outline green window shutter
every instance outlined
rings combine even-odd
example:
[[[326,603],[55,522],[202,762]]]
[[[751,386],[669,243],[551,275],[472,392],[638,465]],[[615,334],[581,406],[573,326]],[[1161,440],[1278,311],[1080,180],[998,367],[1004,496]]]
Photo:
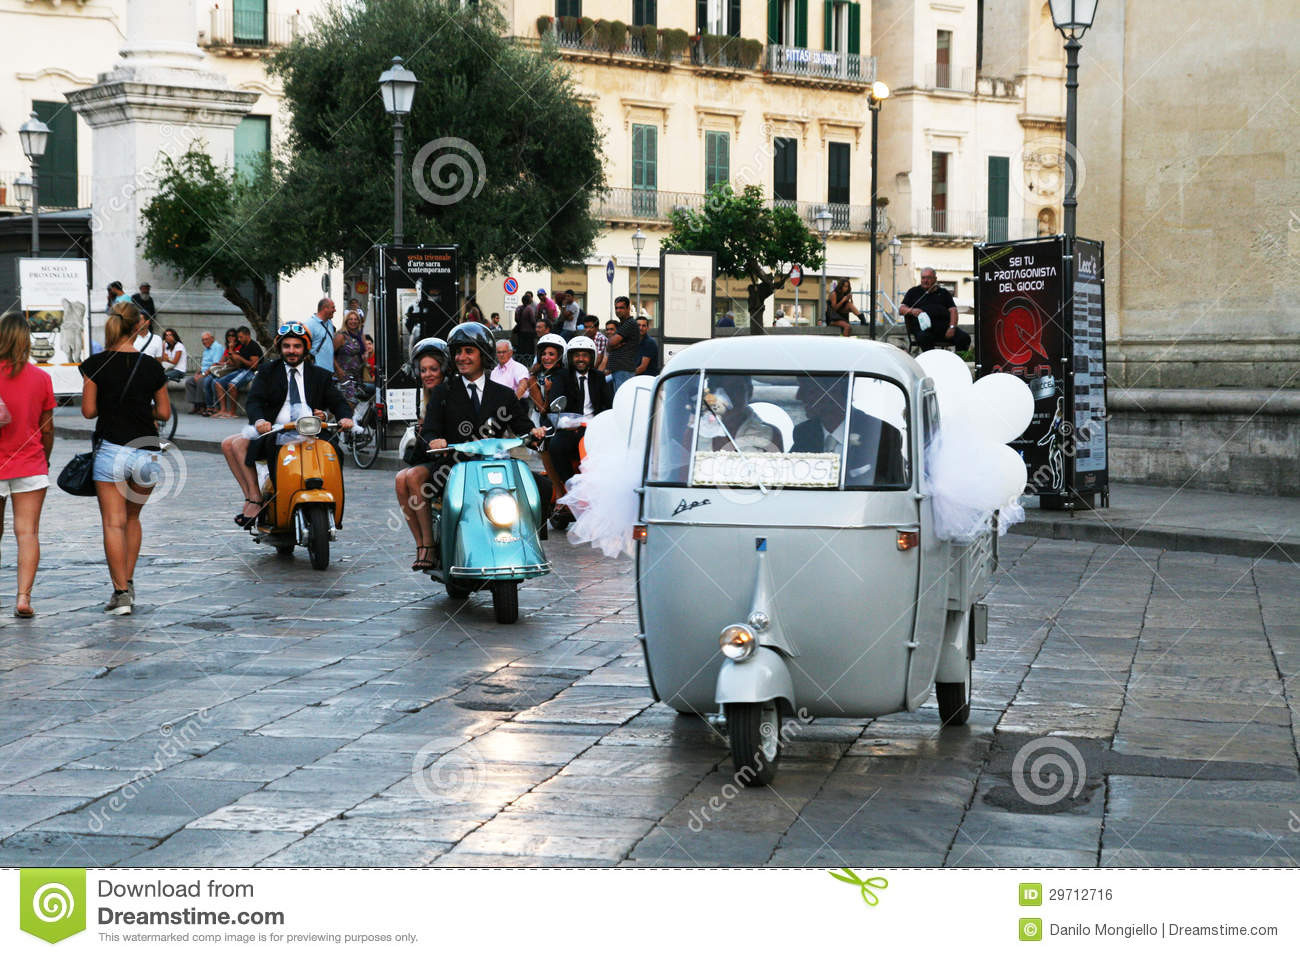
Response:
[[[697,0],[696,7],[697,12],[696,25],[696,33],[701,35],[708,32],[708,7],[707,0]]]
[[[236,173],[247,176],[252,176],[259,158],[270,150],[270,117],[251,115],[243,118],[236,127],[234,138],[234,155]]]
[[[848,12],[848,39],[847,52],[855,55],[860,53],[861,14],[860,3],[854,2],[849,5]]]
[[[767,27],[767,42],[770,44],[780,44],[779,26],[780,4],[780,0],[768,0]]]
[[[846,143],[830,142],[828,146],[828,184],[827,203],[848,205],[850,192],[850,146]]]
[[[233,35],[235,43],[258,44],[265,44],[267,37],[267,7],[266,0],[233,0]]]
[[[774,150],[773,196],[775,200],[792,202],[797,200],[797,140],[793,138],[777,137],[773,140]]]
[[[1004,241],[1008,235],[1009,181],[1009,158],[989,156],[988,164],[988,239],[995,242]]]
[[[633,149],[633,179],[632,184],[634,189],[657,190],[657,128],[649,125],[634,124],[632,141]]]
[[[33,109],[40,120],[50,128],[45,153],[39,164],[39,201],[42,207],[78,207],[77,134],[76,115],[66,102],[52,101],[33,101]]]
[[[824,50],[833,50],[833,28],[834,6],[832,0],[824,0],[823,47]]]
[[[729,0],[727,23],[727,34],[734,37],[740,37],[741,6],[740,0]]]
[[[808,44],[808,0],[796,0],[795,32],[794,47],[806,48]]]
[[[719,183],[729,183],[729,133],[717,131],[706,131],[706,156],[705,187],[706,191]]]

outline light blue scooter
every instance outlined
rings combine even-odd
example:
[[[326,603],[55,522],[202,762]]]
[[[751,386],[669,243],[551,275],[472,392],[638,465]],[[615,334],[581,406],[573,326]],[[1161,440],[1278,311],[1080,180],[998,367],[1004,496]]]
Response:
[[[473,457],[452,466],[439,510],[435,502],[433,530],[441,565],[430,572],[432,579],[444,582],[449,597],[460,600],[479,589],[490,588],[496,620],[504,625],[518,621],[518,586],[521,581],[546,575],[552,570],[538,539],[543,513],[539,489],[525,462],[509,457],[509,451],[526,444],[522,438],[477,440],[448,446],[447,451]]]

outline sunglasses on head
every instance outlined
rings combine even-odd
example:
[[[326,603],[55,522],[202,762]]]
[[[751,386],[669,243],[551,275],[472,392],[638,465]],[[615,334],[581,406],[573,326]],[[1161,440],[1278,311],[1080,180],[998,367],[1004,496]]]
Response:
[[[305,336],[307,332],[306,328],[301,322],[287,322],[283,324],[278,328],[277,332],[278,336],[291,335]]]

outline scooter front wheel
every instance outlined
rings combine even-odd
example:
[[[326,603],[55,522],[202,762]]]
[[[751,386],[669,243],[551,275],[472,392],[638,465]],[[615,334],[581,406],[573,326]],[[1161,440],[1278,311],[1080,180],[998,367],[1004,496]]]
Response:
[[[324,505],[311,505],[307,517],[309,534],[308,551],[313,569],[324,570],[328,568],[330,559],[330,515],[328,507]]]
[[[518,583],[513,581],[503,581],[492,584],[493,605],[496,621],[502,624],[511,624],[516,622],[519,616],[518,607]]]
[[[780,743],[781,718],[779,708],[775,700],[761,703],[730,703],[723,705],[736,778],[747,786],[765,786],[773,782],[780,757]]]

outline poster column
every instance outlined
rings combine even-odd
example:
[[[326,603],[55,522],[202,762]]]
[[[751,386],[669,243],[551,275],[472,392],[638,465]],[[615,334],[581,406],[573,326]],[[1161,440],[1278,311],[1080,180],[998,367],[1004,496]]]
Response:
[[[19,260],[20,307],[32,330],[32,361],[50,374],[56,395],[81,394],[82,380],[77,365],[90,354],[91,332],[89,297],[89,265],[86,259],[40,259],[24,258]]]
[[[661,252],[660,263],[661,368],[676,354],[691,344],[712,337],[715,306],[716,254],[711,252]]]
[[[378,272],[381,284],[376,322],[376,382],[380,390],[379,407],[385,424],[403,425],[418,418],[418,383],[408,367],[409,347],[420,339],[435,336],[445,339],[458,320],[460,309],[459,257],[457,246],[378,246]]]
[[[1079,238],[1074,243],[1070,258],[1072,292],[1070,302],[1072,351],[1071,404],[1073,479],[1070,486],[1077,496],[1088,498],[1090,502],[1099,494],[1103,505],[1109,505],[1104,293],[1104,247],[1101,242]]]

